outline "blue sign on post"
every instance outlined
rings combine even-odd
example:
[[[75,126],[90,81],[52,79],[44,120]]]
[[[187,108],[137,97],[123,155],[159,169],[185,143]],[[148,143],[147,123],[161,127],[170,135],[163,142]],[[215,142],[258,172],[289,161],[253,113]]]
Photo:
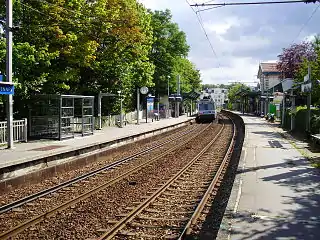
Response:
[[[153,111],[154,99],[155,98],[147,98],[147,109],[149,112]]]
[[[3,82],[0,81],[0,94],[3,95],[13,95],[14,93],[14,87],[13,83]]]

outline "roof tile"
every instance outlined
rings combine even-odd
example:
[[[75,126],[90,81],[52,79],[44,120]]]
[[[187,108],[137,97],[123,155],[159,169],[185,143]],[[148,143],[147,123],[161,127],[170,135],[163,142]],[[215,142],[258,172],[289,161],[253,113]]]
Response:
[[[277,63],[260,63],[261,68],[262,72],[280,72],[277,68]]]

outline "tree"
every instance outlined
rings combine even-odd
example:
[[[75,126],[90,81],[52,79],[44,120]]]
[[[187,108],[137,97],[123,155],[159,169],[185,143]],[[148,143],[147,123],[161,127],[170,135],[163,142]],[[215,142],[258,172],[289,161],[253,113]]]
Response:
[[[151,26],[151,14],[140,4],[135,0],[99,0],[95,1],[77,0],[25,1],[17,0],[14,4],[14,25],[19,26],[14,32],[13,62],[14,80],[17,84],[15,99],[15,103],[22,102],[31,95],[39,92],[43,93],[84,94],[96,95],[100,91],[113,91],[122,90],[126,98],[124,102],[125,107],[132,108],[132,91],[135,91],[135,85],[141,85],[152,86],[154,67],[153,63],[148,60],[153,41],[153,34]],[[3,73],[5,69],[5,56],[0,53],[0,69]],[[0,16],[5,16],[5,8],[1,4],[0,11]],[[4,45],[0,42],[0,52],[5,51]]]
[[[315,57],[312,62],[305,59],[301,65],[301,66],[295,77],[295,82],[299,83],[303,81],[304,80],[304,76],[308,73],[308,66],[310,63],[311,70],[312,90],[312,95],[311,93],[312,99],[312,104],[315,105],[320,105],[320,87],[317,81],[318,80],[320,80],[320,37],[318,36],[312,44],[313,47],[315,52]]]
[[[320,2],[320,0],[306,0],[305,2],[306,4],[311,3],[313,3]]]
[[[177,76],[180,75],[181,85],[181,92],[185,93],[190,91],[197,90],[201,88],[201,82],[199,69],[198,71],[195,66],[191,61],[186,58],[177,57],[176,61],[174,61],[174,65],[172,70],[173,76]],[[177,85],[176,82],[172,81],[171,82],[171,83],[176,83],[172,85],[170,87],[174,93],[177,89],[176,88]]]
[[[311,42],[303,42],[298,44],[294,44],[287,48],[284,48],[282,53],[278,56],[279,60],[277,65],[277,69],[282,72],[282,77],[285,78],[294,78],[298,71],[300,66],[302,63],[304,59],[310,60],[315,57],[314,49]]]
[[[187,45],[186,36],[184,32],[179,30],[178,24],[172,22],[172,16],[170,10],[166,9],[168,10],[163,11],[159,11],[151,12],[152,16],[152,21],[153,35],[154,41],[150,55],[150,59],[155,66],[154,79],[155,89],[157,93],[162,94],[166,93],[167,80],[170,79],[170,86],[172,87],[176,86],[177,72],[174,75],[173,69],[176,63],[180,61],[179,58],[186,58],[190,47]]]
[[[211,84],[202,84],[202,90],[204,90],[208,88],[215,88],[219,85]]]
[[[135,88],[143,86],[152,87],[156,86],[159,93],[166,93],[168,75],[171,76],[171,87],[175,89],[177,73],[183,78],[185,91],[199,87],[200,81],[200,75],[193,64],[186,58],[189,50],[184,32],[180,31],[178,25],[172,22],[172,17],[169,10],[151,12],[135,0],[98,0],[94,1],[80,0],[53,0],[47,1],[29,0],[15,0],[13,8],[14,19],[13,46],[13,79],[17,86],[14,99],[15,111],[27,115],[22,111],[27,110],[25,104],[30,96],[37,93],[50,94],[71,94],[96,95],[100,92],[113,92],[122,91],[124,98],[124,108],[129,111],[135,108]],[[5,72],[5,40],[1,33],[0,38],[0,71]],[[103,112],[119,113],[119,101],[115,101],[109,106],[103,105]],[[0,4],[0,18],[5,19],[5,4]]]
[[[241,83],[234,83],[236,84],[231,84],[230,88],[228,92],[228,95],[229,103],[236,103],[238,99],[239,101],[240,99],[239,93],[242,91],[249,91],[250,89],[251,88],[246,85]]]

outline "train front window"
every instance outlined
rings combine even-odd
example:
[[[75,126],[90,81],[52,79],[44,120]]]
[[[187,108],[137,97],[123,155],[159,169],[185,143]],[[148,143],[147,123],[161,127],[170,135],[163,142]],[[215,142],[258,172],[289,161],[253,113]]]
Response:
[[[199,104],[199,111],[214,110],[214,108],[213,104]]]

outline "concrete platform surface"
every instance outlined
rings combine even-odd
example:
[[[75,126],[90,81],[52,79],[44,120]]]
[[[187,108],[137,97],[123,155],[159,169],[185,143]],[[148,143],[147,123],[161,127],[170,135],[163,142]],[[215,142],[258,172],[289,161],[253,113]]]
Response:
[[[277,132],[275,128],[267,124],[265,120],[256,117],[246,116],[242,115],[246,128],[246,134],[239,166],[238,171],[226,211],[217,239],[230,239],[234,240],[255,239],[299,239],[303,240],[314,239],[320,239],[320,170],[312,167],[308,161],[285,139]]]
[[[0,169],[11,166],[30,161],[71,151],[84,147],[88,147],[102,143],[146,132],[170,126],[184,122],[193,118],[184,115],[177,118],[162,119],[158,121],[151,122],[151,120],[147,123],[143,120],[141,120],[140,125],[132,124],[127,125],[122,128],[114,127],[107,127],[102,130],[96,130],[94,135],[73,138],[61,141],[44,140],[25,143],[16,143],[13,150],[7,149],[0,149]]]

